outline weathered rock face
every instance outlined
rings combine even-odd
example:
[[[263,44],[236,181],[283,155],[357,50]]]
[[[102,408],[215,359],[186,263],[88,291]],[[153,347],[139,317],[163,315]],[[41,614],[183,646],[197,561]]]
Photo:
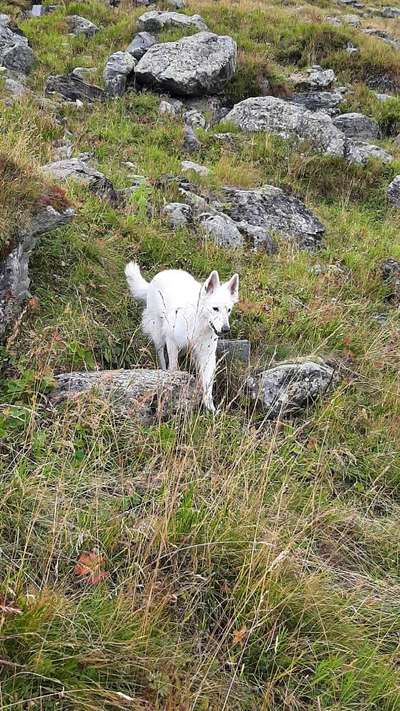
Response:
[[[137,82],[155,89],[168,92],[175,95],[192,96],[217,93],[222,90],[227,81],[231,79],[236,69],[237,53],[237,47],[233,39],[227,36],[220,36],[207,32],[201,32],[192,36],[184,38],[175,42],[153,45],[145,54],[136,67],[135,73]]]
[[[154,36],[148,32],[138,32],[128,46],[126,51],[130,53],[134,58],[138,60],[142,58],[147,51],[152,45],[156,44],[156,40]]]
[[[302,247],[311,248],[319,246],[325,229],[319,220],[297,197],[286,194],[282,189],[267,185],[261,188],[252,190],[243,190],[232,188],[225,188],[226,203],[225,210],[233,220],[239,223],[246,222],[253,226],[264,228],[268,233],[275,232],[284,236],[295,237]]]
[[[396,207],[400,207],[400,175],[397,175],[388,187],[387,192],[387,196],[391,203],[393,203]]]
[[[138,370],[125,370],[69,373],[56,376],[57,385],[50,398],[53,403],[57,404],[65,400],[76,400],[91,391],[95,393],[103,400],[109,402],[113,410],[118,414],[135,418],[147,424],[160,421],[179,416],[185,416],[201,405],[201,395],[194,376],[186,372],[137,369]]]
[[[56,75],[48,77],[45,90],[47,94],[57,93],[61,95],[65,100],[72,101],[78,100],[91,102],[95,100],[101,100],[105,98],[105,92],[99,87],[89,84],[73,73],[66,75]]]
[[[193,217],[193,213],[192,208],[184,203],[167,203],[163,209],[163,213],[167,218],[170,224],[174,229],[185,226],[191,222]]]
[[[387,163],[393,161],[393,156],[383,149],[367,142],[361,141],[349,141],[346,146],[345,156],[350,163],[356,163],[364,166],[370,158],[373,158]]]
[[[310,359],[299,362],[294,361],[281,363],[276,366],[248,379],[247,386],[251,397],[268,418],[272,419],[298,413],[326,392],[333,380],[334,372],[333,368],[323,362]]]
[[[345,135],[333,125],[331,118],[323,112],[312,113],[302,107],[274,97],[257,97],[247,99],[234,106],[225,119],[232,122],[244,131],[253,132],[263,131],[277,134],[285,138],[292,138],[308,140],[316,150],[332,155],[343,156],[345,147]]]
[[[338,92],[314,91],[310,92],[303,92],[293,96],[290,100],[291,102],[304,107],[306,109],[312,111],[326,111],[329,115],[333,115],[338,112],[338,107],[343,100],[342,94]]]
[[[239,248],[244,245],[244,240],[242,235],[234,221],[226,215],[222,214],[215,214],[205,213],[199,216],[198,221],[203,231],[219,246],[224,247]]]
[[[298,90],[321,90],[330,88],[336,79],[334,71],[330,69],[324,70],[318,65],[314,65],[305,72],[292,74],[289,78]]]
[[[42,167],[42,170],[45,175],[57,180],[63,181],[69,179],[75,180],[88,186],[91,191],[100,197],[108,200],[112,206],[118,206],[120,199],[110,180],[102,173],[98,171],[90,165],[85,157],[81,156],[78,158],[74,158],[57,161],[48,164]]]
[[[202,18],[198,15],[189,16],[175,12],[165,11],[157,11],[155,10],[144,13],[138,20],[138,28],[140,31],[155,32],[160,32],[165,29],[172,27],[176,27],[186,29],[193,27],[201,31],[208,29],[206,24]]]
[[[263,251],[271,255],[277,251],[277,244],[269,232],[264,228],[252,225],[244,221],[235,223],[248,244],[254,251]]]
[[[9,27],[0,25],[0,65],[19,73],[26,74],[30,72],[34,61],[34,57],[32,49],[28,46],[28,40],[20,34],[12,31]]]
[[[71,221],[74,214],[73,209],[67,209],[63,212],[59,212],[50,206],[43,209],[34,216],[29,224],[14,237],[13,244],[10,252],[0,263],[0,340],[4,335],[6,329],[18,315],[26,298],[30,297],[29,290],[30,283],[29,272],[29,259],[40,235],[53,230]]]
[[[372,119],[360,113],[345,113],[333,118],[333,122],[336,127],[344,133],[346,137],[361,140],[366,140],[375,138],[379,138],[380,132],[378,124]]]
[[[73,15],[66,18],[69,26],[70,32],[76,36],[83,35],[87,37],[91,37],[98,32],[99,28],[95,24],[83,17],[77,15]]]
[[[130,77],[133,77],[136,60],[129,52],[117,51],[108,58],[104,71],[104,79],[107,93],[111,96],[121,96],[125,91]]]

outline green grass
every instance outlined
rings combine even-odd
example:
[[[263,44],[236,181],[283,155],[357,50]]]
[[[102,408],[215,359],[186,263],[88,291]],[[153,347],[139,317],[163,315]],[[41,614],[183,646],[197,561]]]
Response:
[[[387,185],[400,170],[400,153],[392,139],[398,130],[399,99],[380,105],[365,80],[385,74],[398,82],[399,54],[350,28],[333,28],[322,19],[340,9],[326,0],[300,8],[295,4],[193,0],[186,11],[203,15],[212,30],[233,35],[239,46],[239,69],[226,94],[232,102],[258,93],[259,79],[268,78],[276,95],[286,94],[291,71],[317,61],[336,70],[340,82],[355,81],[343,109],[366,112],[379,122],[395,162],[353,166],[275,137],[235,133],[235,147],[223,144],[204,131],[198,161],[211,169],[210,179],[200,181],[201,190],[217,192],[226,184],[251,187],[269,183],[296,192],[327,226],[322,250],[309,254],[280,239],[278,253],[271,256],[216,248],[194,229],[171,230],[161,215],[164,202],[178,199],[177,187],[158,178],[180,172],[183,132],[181,121],[158,115],[159,98],[147,91],[79,109],[72,105],[28,97],[4,105],[5,89],[1,88],[0,153],[3,167],[0,220],[2,245],[49,191],[37,168],[50,160],[66,126],[73,134],[74,152],[91,151],[97,166],[121,189],[130,185],[128,161],[150,181],[125,207],[113,208],[83,187],[68,182],[62,189],[77,213],[73,224],[41,238],[31,262],[31,291],[37,299],[0,350],[0,582],[0,601],[21,611],[0,614],[1,709],[213,711],[305,710],[394,711],[399,708],[399,485],[400,481],[399,314],[384,301],[390,288],[381,281],[380,262],[389,256],[399,259],[400,213],[385,200]],[[179,421],[144,426],[129,418],[118,418],[96,394],[54,409],[46,401],[56,373],[77,369],[155,367],[153,351],[140,332],[140,308],[129,299],[123,274],[124,263],[136,257],[149,277],[164,267],[183,267],[202,279],[215,267],[225,279],[237,270],[241,277],[241,300],[232,319],[233,336],[252,340],[252,368],[290,357],[312,355],[328,358],[339,366],[336,387],[316,406],[290,422],[266,423],[235,404],[214,419],[202,411]],[[105,57],[130,42],[140,10],[125,1],[118,10],[94,0],[83,3],[63,2],[55,14],[22,23],[38,59],[28,83],[38,96],[49,73],[63,73],[78,65],[97,68],[93,79],[101,85]],[[108,575],[96,586],[85,585],[73,570],[80,553],[94,550]],[[82,13],[101,27],[91,41],[68,36],[65,16]],[[341,47],[350,38],[361,51],[350,58]],[[239,373],[231,385],[235,395],[242,388]]]

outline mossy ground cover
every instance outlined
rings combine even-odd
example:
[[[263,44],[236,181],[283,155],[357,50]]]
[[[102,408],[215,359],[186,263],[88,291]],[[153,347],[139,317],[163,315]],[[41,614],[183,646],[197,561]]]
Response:
[[[322,18],[339,10],[326,2],[298,7],[248,1],[240,3],[193,1],[187,11],[202,13],[212,30],[233,35],[240,48],[239,72],[227,90],[232,101],[257,93],[259,78],[268,78],[278,94],[290,91],[289,73],[317,61],[336,70],[340,81],[358,82],[344,109],[365,111],[379,120],[395,162],[355,167],[276,138],[236,134],[233,148],[200,131],[203,146],[197,159],[212,170],[201,186],[215,191],[227,184],[248,187],[269,183],[296,192],[327,226],[322,250],[309,254],[280,239],[278,253],[272,256],[216,248],[193,229],[172,231],[160,214],[165,201],[178,198],[175,186],[158,182],[162,174],[180,174],[183,131],[181,121],[158,115],[158,97],[146,91],[84,108],[27,97],[1,107],[0,150],[19,166],[18,179],[2,196],[4,224],[9,226],[16,203],[30,210],[42,188],[37,167],[49,161],[66,125],[73,135],[74,152],[91,151],[99,168],[120,188],[129,186],[130,163],[150,181],[123,207],[116,209],[71,182],[64,188],[78,215],[72,224],[41,239],[32,261],[32,292],[37,299],[2,350],[0,428],[1,498],[0,531],[1,601],[21,611],[1,614],[1,706],[5,709],[363,709],[400,709],[398,664],[400,597],[399,554],[400,334],[398,313],[384,301],[389,289],[382,283],[379,264],[387,256],[399,257],[400,214],[386,201],[386,186],[400,170],[400,152],[392,140],[399,118],[398,98],[381,105],[365,83],[370,71],[399,79],[400,53],[350,28],[333,28]],[[152,350],[139,331],[140,311],[128,297],[122,269],[129,258],[137,258],[148,276],[165,267],[182,267],[202,278],[216,267],[224,278],[237,270],[241,276],[241,302],[232,320],[233,335],[252,340],[254,366],[293,356],[318,355],[339,363],[341,378],[329,396],[297,420],[263,425],[235,405],[214,419],[204,412],[182,421],[146,426],[117,418],[97,396],[50,411],[45,397],[56,371],[155,365]],[[82,3],[64,2],[54,14],[22,23],[38,59],[29,86],[41,94],[46,76],[81,66],[95,67],[94,80],[101,84],[105,57],[130,42],[140,10],[127,2],[114,10],[98,0]],[[95,551],[108,575],[96,586],[85,585],[73,570],[82,551]],[[100,32],[91,40],[69,37],[64,18],[79,13],[99,24]],[[361,46],[360,55],[348,57],[341,48],[348,39]]]

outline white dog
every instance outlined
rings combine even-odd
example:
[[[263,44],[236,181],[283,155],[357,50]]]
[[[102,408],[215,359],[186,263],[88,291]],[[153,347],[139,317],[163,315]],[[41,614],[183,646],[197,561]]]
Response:
[[[229,331],[229,318],[233,305],[238,302],[239,280],[238,274],[234,274],[228,282],[221,284],[218,273],[214,270],[202,285],[188,273],[180,270],[165,270],[156,275],[150,283],[142,277],[139,266],[131,261],[125,268],[125,272],[129,288],[134,298],[143,301],[146,305],[142,318],[143,332],[151,338],[155,346],[160,367],[166,369],[165,348],[167,353],[169,370],[176,370],[178,366],[178,353],[182,350],[190,352],[194,357],[203,390],[203,402],[208,409],[215,413],[212,393],[216,367],[216,349],[219,335]]]

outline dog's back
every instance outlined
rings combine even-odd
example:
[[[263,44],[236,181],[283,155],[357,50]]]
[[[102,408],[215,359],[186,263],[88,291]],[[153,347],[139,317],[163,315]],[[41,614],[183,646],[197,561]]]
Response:
[[[151,312],[158,315],[168,314],[182,308],[195,305],[197,303],[201,286],[189,273],[181,270],[165,270],[156,275],[150,283],[147,292],[147,309]]]

